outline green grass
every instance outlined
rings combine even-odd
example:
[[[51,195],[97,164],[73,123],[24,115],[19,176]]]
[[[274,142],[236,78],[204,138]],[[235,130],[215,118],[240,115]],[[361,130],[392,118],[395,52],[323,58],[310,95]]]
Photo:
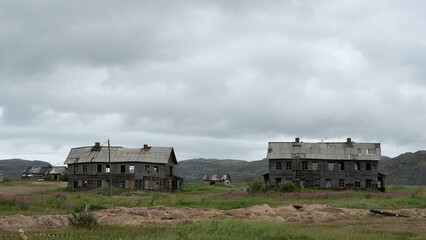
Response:
[[[188,239],[192,240],[203,239],[219,240],[223,239],[244,240],[257,240],[292,239],[296,240],[325,239],[361,239],[365,240],[372,239],[410,239],[414,238],[421,239],[423,234],[421,231],[387,230],[370,229],[362,225],[358,228],[335,228],[332,224],[319,228],[311,228],[307,226],[298,225],[300,226],[277,223],[268,223],[233,221],[206,221],[199,223],[182,225],[169,227],[154,225],[149,225],[141,227],[100,226],[94,229],[74,228],[58,231],[47,231],[42,233],[55,234],[67,235],[66,239],[87,239],[90,237],[99,237],[123,239],[159,239],[163,240],[184,239]],[[3,239],[16,239],[17,234],[12,233],[8,235],[3,235]],[[32,237],[31,233],[27,233],[30,238]],[[44,239],[39,237],[33,239]]]

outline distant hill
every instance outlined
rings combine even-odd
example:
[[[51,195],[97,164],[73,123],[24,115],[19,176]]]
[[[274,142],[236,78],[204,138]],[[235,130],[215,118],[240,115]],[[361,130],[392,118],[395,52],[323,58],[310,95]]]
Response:
[[[426,151],[419,151],[414,153],[409,152],[398,156],[394,158],[382,157],[379,166],[379,172],[380,172],[386,175],[385,183],[388,185],[426,185]]]
[[[0,160],[0,169],[3,173],[3,177],[5,178],[16,179],[20,179],[23,171],[29,166],[48,166],[50,163],[42,161],[36,160],[32,161],[19,159],[7,159],[3,160]]]
[[[180,161],[175,168],[175,172],[176,174],[185,178],[185,182],[196,182],[201,183],[203,178],[205,174],[222,174],[229,173],[233,183],[240,183],[251,182],[255,180],[260,180],[261,174],[262,174],[268,171],[268,161],[265,159],[258,161],[254,161],[250,162],[239,160],[229,160],[207,159],[191,159],[189,160]]]

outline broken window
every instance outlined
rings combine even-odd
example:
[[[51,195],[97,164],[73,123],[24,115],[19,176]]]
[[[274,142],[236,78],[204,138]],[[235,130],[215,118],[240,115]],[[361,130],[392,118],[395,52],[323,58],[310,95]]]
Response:
[[[360,169],[360,164],[358,163],[354,163],[354,169],[357,171],[361,170]]]
[[[360,188],[360,180],[355,180],[354,185],[355,188]]]
[[[367,149],[367,154],[376,154],[376,149],[375,148],[373,149]]]
[[[326,179],[326,188],[331,188],[332,187],[332,183],[331,179]]]
[[[317,162],[313,162],[312,165],[312,170],[318,170],[318,163]]]
[[[100,188],[101,188],[102,184],[102,181],[101,180],[97,180],[97,186],[95,187]]]
[[[78,188],[78,181],[74,181],[73,187],[76,188]]]
[[[291,161],[287,161],[286,164],[286,168],[287,170],[291,170]]]
[[[320,186],[320,180],[319,179],[315,179],[314,182],[314,188],[319,188]]]
[[[106,165],[106,173],[109,173],[110,171],[110,165]]]
[[[328,170],[330,171],[334,171],[334,163],[328,163]]]
[[[125,181],[120,181],[120,188],[125,188]]]
[[[145,165],[145,173],[150,173],[150,166],[149,165]]]
[[[307,163],[308,162],[304,161],[302,163],[302,170],[307,170]]]
[[[73,174],[74,173],[78,173],[78,166],[74,166]]]
[[[339,188],[344,188],[345,186],[345,179],[339,179]]]
[[[366,163],[366,169],[367,171],[371,171],[371,163]]]
[[[87,173],[87,165],[83,165],[83,173]]]
[[[361,148],[357,148],[357,154],[361,154],[362,150],[361,152]]]
[[[344,170],[344,162],[339,162],[338,165],[339,170]]]
[[[159,171],[159,166],[154,166],[154,169],[153,169],[155,173],[158,173]]]
[[[371,188],[371,180],[366,180],[365,183],[366,187],[365,185],[366,188]]]
[[[129,167],[129,173],[134,173],[134,167],[135,166],[131,165]]]
[[[86,180],[85,179],[82,183],[82,188],[87,188],[88,181]]]
[[[97,172],[100,173],[102,172],[102,165],[97,165]]]
[[[276,170],[281,170],[282,169],[281,162],[282,161],[277,161],[276,164]]]
[[[120,168],[121,171],[119,172],[124,173],[126,172],[125,165],[121,165]]]

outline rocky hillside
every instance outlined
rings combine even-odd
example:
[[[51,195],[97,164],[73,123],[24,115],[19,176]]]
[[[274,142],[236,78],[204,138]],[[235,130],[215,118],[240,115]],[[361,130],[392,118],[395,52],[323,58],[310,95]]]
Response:
[[[426,151],[419,151],[414,153],[407,152],[409,153],[402,154],[394,158],[382,157],[379,166],[379,171],[382,173],[387,175],[385,181],[387,185],[426,185]]]
[[[4,160],[0,160],[0,169],[3,173],[3,177],[5,178],[16,179],[20,179],[23,171],[29,166],[48,166],[49,164],[48,162],[40,161],[37,160],[33,161],[18,159],[6,159]]]

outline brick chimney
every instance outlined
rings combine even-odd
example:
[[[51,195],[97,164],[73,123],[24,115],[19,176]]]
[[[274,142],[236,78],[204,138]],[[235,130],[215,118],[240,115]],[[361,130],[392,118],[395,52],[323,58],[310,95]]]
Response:
[[[351,138],[347,138],[347,143],[352,143]]]
[[[100,142],[95,142],[95,144],[93,148],[92,146],[92,151],[100,151],[101,149],[101,147]]]
[[[144,144],[144,145],[143,149],[146,150],[147,150],[151,149],[150,145],[149,147],[148,144]]]
[[[295,143],[300,143],[300,138],[298,137],[296,138],[295,139]]]

